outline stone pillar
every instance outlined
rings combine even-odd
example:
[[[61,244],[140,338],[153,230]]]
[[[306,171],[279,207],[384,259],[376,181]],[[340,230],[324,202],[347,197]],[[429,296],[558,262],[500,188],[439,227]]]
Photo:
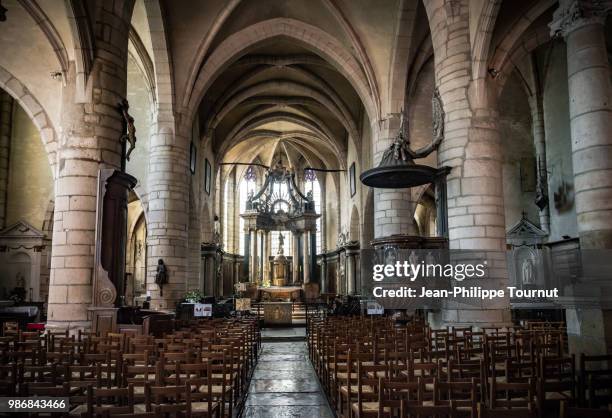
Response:
[[[216,245],[203,244],[201,247],[202,271],[201,270],[202,280],[202,290],[206,296],[210,296],[214,295],[214,285],[215,277],[214,258],[216,251]]]
[[[48,326],[89,328],[90,324],[87,311],[92,301],[92,282],[93,256],[95,252],[95,222],[97,179],[99,168],[119,168],[121,159],[122,116],[117,109],[118,104],[126,95],[128,33],[134,0],[117,0],[112,9],[103,8],[96,14],[94,23],[95,57],[87,84],[91,89],[86,92],[78,92],[74,66],[69,71],[63,93],[61,133],[58,155],[58,169],[55,184],[55,202],[54,225],[48,306]],[[83,99],[78,103],[74,102],[76,97]]]
[[[172,115],[159,113],[151,131],[148,179],[148,220],[147,241],[148,275],[147,286],[152,295],[152,308],[166,308],[174,306],[175,302],[183,297],[187,283],[188,257],[189,195],[189,148],[191,128],[176,124]],[[168,269],[168,283],[164,287],[162,297],[155,281],[155,267],[158,259],[163,259]]]
[[[548,194],[547,164],[546,155],[546,142],[544,122],[543,99],[541,95],[536,93],[529,98],[532,120],[532,128],[538,172],[538,186]],[[550,232],[550,214],[549,210],[550,204],[540,210],[539,211],[540,226],[542,230],[548,233]]]
[[[399,234],[414,235],[418,235],[414,217],[415,204],[410,189],[384,189],[376,188],[374,191],[374,238],[381,238]],[[385,150],[387,150],[397,135],[400,127],[401,117],[401,113],[388,115],[387,119],[383,123],[383,128],[379,131],[378,140],[373,141],[374,166],[377,166]]]
[[[262,256],[263,262],[263,268],[262,272],[263,276],[262,281],[270,281],[270,265],[269,261],[270,257],[270,236],[269,231],[265,230],[267,231],[262,231],[263,235],[262,240],[263,238],[263,252]]]
[[[612,207],[609,203],[612,199],[612,127],[612,109],[610,85],[610,73],[604,28],[606,13],[602,6],[596,6],[596,2],[581,0],[565,0],[560,2],[560,8],[554,13],[554,21],[551,25],[553,34],[562,34],[565,38],[567,45],[568,79],[575,196],[579,235],[582,248],[612,248]]]
[[[502,176],[502,148],[498,128],[498,116],[496,110],[496,90],[490,84],[494,81],[489,77],[472,79],[472,50],[470,41],[469,8],[456,5],[450,0],[424,2],[429,21],[435,54],[435,82],[440,94],[445,113],[444,138],[438,150],[438,166],[452,167],[447,179],[448,229],[450,249],[482,251],[478,262],[487,262],[487,280],[467,284],[495,288],[507,285],[508,276],[505,254],[505,225]],[[509,299],[505,298],[481,303],[468,309],[448,303],[441,313],[440,322],[448,324],[467,324],[479,326],[508,324],[511,320]]]
[[[310,282],[310,259],[311,261],[310,252],[310,236],[311,232],[306,229],[302,235],[303,255],[303,272],[304,274],[303,283],[306,284]]]
[[[12,132],[12,121],[13,99],[8,93],[0,90],[0,230],[6,228],[6,213],[7,195],[8,183],[9,165],[10,147]]]
[[[580,0],[562,0],[550,26],[552,34],[565,36],[567,47],[569,105],[576,211],[580,245],[583,250],[600,249],[612,249],[612,149],[612,113],[610,74],[604,28],[607,12],[603,2]],[[595,308],[576,307],[566,311],[570,351],[591,354],[605,354],[612,345],[612,334],[610,326],[612,311]],[[577,294],[588,290],[586,285],[579,289],[575,289]],[[585,295],[598,297],[606,290],[601,290],[594,295]]]
[[[250,281],[254,283],[258,283],[259,285],[258,278],[258,247],[259,243],[258,238],[258,230],[251,230],[251,258]]]
[[[328,289],[327,268],[327,262],[326,255],[324,252],[321,256],[321,268],[320,285],[320,289],[321,293],[327,293]]]
[[[354,295],[356,286],[356,259],[357,251],[352,249],[347,248],[346,251],[346,287],[348,295]]]
[[[291,253],[292,259],[292,283],[295,283],[299,281],[299,252],[298,254],[299,246],[299,236],[297,232],[292,232],[292,255]]]

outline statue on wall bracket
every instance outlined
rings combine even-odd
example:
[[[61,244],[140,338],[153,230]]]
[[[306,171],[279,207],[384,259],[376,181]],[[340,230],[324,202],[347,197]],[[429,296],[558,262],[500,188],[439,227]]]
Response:
[[[158,263],[155,278],[155,283],[159,286],[160,290],[160,296],[163,296],[163,285],[168,284],[167,269],[163,260],[164,259],[158,259]]]
[[[122,125],[123,123],[122,134],[120,141],[122,146],[121,157],[121,171],[125,172],[126,164],[126,160],[129,161],[131,153],[135,148],[137,139],[136,136],[136,130],[133,117],[129,113],[129,103],[127,99],[124,99],[119,103],[118,108],[123,118]],[[131,144],[127,150],[127,143]]]

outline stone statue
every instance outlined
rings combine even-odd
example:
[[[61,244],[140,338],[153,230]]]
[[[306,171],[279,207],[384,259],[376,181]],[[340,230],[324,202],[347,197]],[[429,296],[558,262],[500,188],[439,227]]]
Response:
[[[279,235],[279,246],[277,254],[282,255],[284,254],[284,237],[282,233],[280,234]]]
[[[167,269],[162,259],[158,259],[158,263],[156,273],[155,279],[155,283],[160,287],[160,296],[163,296],[163,285],[167,283],[168,281],[167,273]]]
[[[128,112],[129,108],[129,104],[126,98],[119,104],[119,108],[122,115],[125,128],[125,131],[120,139],[121,143],[129,142],[130,146],[126,152],[125,157],[129,162],[131,153],[135,148],[137,138],[136,137],[136,129],[134,123],[134,119]]]
[[[17,272],[16,277],[16,287],[19,288],[25,288],[25,279],[22,273],[21,272]]]
[[[433,138],[433,142],[439,142],[443,139],[444,133],[445,113],[443,109],[443,104],[439,92],[438,88],[435,88],[432,98],[432,118]]]
[[[429,144],[417,150],[412,150],[410,147],[408,123],[404,113],[402,110],[400,128],[398,134],[389,148],[384,153],[380,165],[384,166],[407,163],[412,164],[414,160],[426,157],[438,148],[443,138],[443,129],[439,125],[436,129],[434,122],[434,136],[433,141]]]
[[[532,262],[529,258],[525,258],[527,259],[524,259],[521,267],[522,273],[522,280],[523,284],[535,284],[534,269],[534,267]]]

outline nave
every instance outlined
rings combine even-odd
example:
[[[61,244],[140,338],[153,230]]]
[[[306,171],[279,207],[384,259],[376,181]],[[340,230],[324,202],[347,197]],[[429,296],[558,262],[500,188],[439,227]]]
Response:
[[[309,359],[305,336],[304,328],[298,328],[296,333],[291,329],[272,330],[273,337],[267,339],[266,334],[270,333],[267,328],[262,330],[262,336],[264,340],[258,361],[253,374],[246,399],[243,417],[255,418],[274,417],[315,417],[332,418],[334,415],[322,390],[313,367]],[[283,335],[290,336],[290,342]]]

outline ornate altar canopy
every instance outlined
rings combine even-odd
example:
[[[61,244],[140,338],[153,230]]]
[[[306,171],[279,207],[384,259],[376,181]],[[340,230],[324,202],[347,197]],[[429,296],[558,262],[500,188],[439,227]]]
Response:
[[[272,283],[280,287],[286,284],[308,283],[315,265],[317,219],[320,215],[316,213],[314,198],[312,192],[305,194],[297,187],[295,170],[286,168],[279,159],[275,166],[266,171],[264,182],[257,193],[250,193],[247,199],[244,212],[240,215],[243,220],[250,280],[258,285]],[[292,254],[285,258],[283,246],[283,236],[279,237],[278,251],[273,261],[274,268],[270,269],[272,263],[270,251],[271,245],[269,231],[289,231],[292,237]]]

